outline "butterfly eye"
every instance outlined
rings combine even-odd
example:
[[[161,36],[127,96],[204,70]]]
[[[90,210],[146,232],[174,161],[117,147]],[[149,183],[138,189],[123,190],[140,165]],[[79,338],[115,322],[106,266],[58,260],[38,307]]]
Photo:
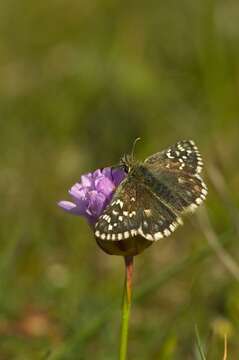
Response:
[[[129,173],[129,169],[130,170],[128,165],[124,164],[123,167],[124,171],[127,173]]]
[[[129,173],[130,167],[129,159],[127,155],[124,155],[121,159],[119,165],[120,163],[120,167],[122,167],[125,172],[128,173]]]

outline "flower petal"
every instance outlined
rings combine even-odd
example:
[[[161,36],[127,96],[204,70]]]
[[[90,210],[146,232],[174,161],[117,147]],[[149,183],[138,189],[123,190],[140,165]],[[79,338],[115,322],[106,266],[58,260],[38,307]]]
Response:
[[[82,184],[79,182],[78,182],[73,185],[75,188],[80,190],[81,188],[82,190]]]
[[[108,197],[109,196],[113,193],[115,189],[115,185],[114,184],[111,180],[106,177],[101,176],[101,177],[95,180],[95,190],[102,193],[106,196]]]
[[[69,191],[69,193],[73,198],[76,201],[81,201],[86,199],[86,197],[88,190],[87,188],[79,187],[75,184],[76,185],[73,185]]]
[[[107,167],[102,170],[102,174],[105,178],[106,177],[112,181],[113,181],[112,174],[112,169],[109,167]]]
[[[93,182],[92,178],[92,174],[90,173],[86,174],[85,174],[81,176],[81,183],[82,187],[92,187]]]
[[[71,202],[67,201],[60,201],[59,203],[58,201],[58,206],[59,206],[64,210],[72,214],[77,215],[81,215],[85,212],[83,211],[75,204]]]
[[[116,187],[119,185],[126,176],[127,174],[123,171],[125,170],[119,169],[112,169],[112,175],[113,181]]]
[[[95,189],[94,191],[90,191],[89,196],[89,204],[87,209],[87,213],[95,218],[98,218],[102,212],[105,206],[106,198],[103,194],[98,192]]]
[[[115,169],[113,170],[109,167],[100,170],[100,168],[92,173],[88,173],[81,176],[81,181],[73,185],[69,191],[69,194],[72,196],[73,200],[72,202],[68,201],[61,201],[57,204],[66,211],[76,215],[81,215],[87,218],[87,219],[91,224],[95,224],[95,223],[104,210],[106,206],[110,201],[115,190],[118,185],[126,175],[122,169]]]
[[[89,190],[88,188],[84,188],[78,189],[78,187],[74,185],[69,191],[69,192],[77,206],[79,211],[79,214],[83,215],[88,206],[89,202]]]
[[[97,170],[93,172],[92,177],[95,179],[100,176],[102,175],[102,173],[100,169],[97,169]]]

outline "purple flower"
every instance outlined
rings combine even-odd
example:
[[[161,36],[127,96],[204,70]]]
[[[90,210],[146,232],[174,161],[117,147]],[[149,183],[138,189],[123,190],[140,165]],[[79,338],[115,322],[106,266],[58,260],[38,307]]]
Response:
[[[122,169],[113,169],[108,167],[101,170],[96,170],[95,172],[86,174],[81,176],[81,181],[77,183],[68,191],[74,201],[61,201],[57,204],[66,211],[72,214],[85,216],[91,224],[94,224],[111,200],[114,192],[126,175]]]

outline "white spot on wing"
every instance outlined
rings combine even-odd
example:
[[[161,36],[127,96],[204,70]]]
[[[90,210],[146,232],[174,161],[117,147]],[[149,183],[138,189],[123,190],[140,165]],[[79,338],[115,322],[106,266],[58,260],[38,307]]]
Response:
[[[172,224],[171,223],[169,227],[171,231],[172,233],[175,229],[175,226]]]
[[[119,204],[120,207],[123,208],[123,201],[122,201],[119,199],[117,199],[115,203],[115,204]]]
[[[125,231],[124,233],[124,237],[125,239],[129,238],[130,234],[129,235],[129,231]]]
[[[181,225],[183,225],[183,222],[181,218],[179,217],[176,219],[178,224]]]
[[[200,198],[198,198],[194,201],[199,205],[204,201]]]
[[[145,209],[144,212],[147,217],[149,217],[151,214],[152,213],[150,209]]]
[[[194,210],[198,207],[197,206],[196,204],[192,204],[186,209],[191,212],[196,211]]]
[[[167,236],[168,236],[172,233],[167,229],[164,230],[164,235]]]
[[[153,240],[153,236],[150,234],[145,234],[145,238],[148,240]]]
[[[163,238],[163,236],[162,232],[158,232],[154,234],[154,239],[156,240],[160,240],[158,239]]]

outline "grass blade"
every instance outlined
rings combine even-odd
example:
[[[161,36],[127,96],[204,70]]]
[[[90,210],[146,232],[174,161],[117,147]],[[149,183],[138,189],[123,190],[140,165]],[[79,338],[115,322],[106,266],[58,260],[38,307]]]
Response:
[[[203,348],[200,337],[197,326],[195,326],[196,342],[197,348],[200,355],[201,360],[206,360],[206,358]]]

